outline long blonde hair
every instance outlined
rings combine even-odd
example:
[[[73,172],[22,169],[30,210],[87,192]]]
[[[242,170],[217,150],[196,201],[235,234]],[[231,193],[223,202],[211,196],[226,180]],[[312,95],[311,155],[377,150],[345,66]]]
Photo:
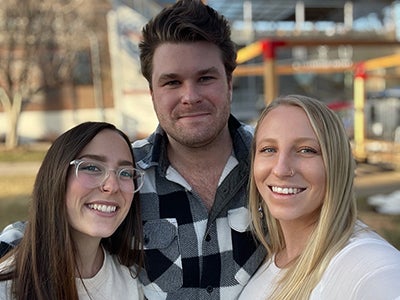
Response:
[[[355,162],[353,157],[349,140],[340,118],[320,101],[305,96],[295,95],[290,95],[275,99],[262,113],[258,121],[255,131],[256,136],[260,125],[269,112],[278,106],[283,105],[296,106],[302,108],[307,115],[320,144],[326,172],[326,190],[318,221],[314,230],[311,235],[305,248],[298,258],[290,265],[274,291],[271,299],[308,299],[312,291],[320,280],[332,257],[342,248],[351,236],[357,216],[356,203],[353,190],[353,183],[355,171]],[[272,217],[255,184],[253,174],[253,169],[255,153],[255,137],[252,146],[252,163],[249,187],[249,207],[252,218],[252,228],[255,235],[268,250],[268,258],[285,248],[285,240],[278,220]],[[265,218],[260,218],[258,209],[261,205]]]

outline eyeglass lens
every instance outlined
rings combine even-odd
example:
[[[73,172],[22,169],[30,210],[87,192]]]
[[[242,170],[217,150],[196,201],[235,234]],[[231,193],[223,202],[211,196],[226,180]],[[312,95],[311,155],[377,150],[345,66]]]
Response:
[[[115,170],[108,169],[102,164],[98,162],[88,161],[78,161],[78,163],[74,163],[76,167],[76,176],[80,183],[85,186],[89,188],[97,187],[103,184],[105,180],[110,176],[110,172],[114,172],[117,176],[120,189],[126,192],[131,192],[133,193],[139,190],[142,185],[142,173],[138,170],[134,168],[130,167],[126,167]],[[138,181],[136,187],[134,180]]]

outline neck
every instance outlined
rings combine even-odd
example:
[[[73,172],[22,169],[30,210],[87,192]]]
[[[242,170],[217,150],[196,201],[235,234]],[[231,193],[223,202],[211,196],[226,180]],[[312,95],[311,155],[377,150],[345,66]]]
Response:
[[[170,139],[168,146],[168,157],[171,163],[174,167],[179,164],[189,168],[192,167],[210,169],[210,166],[218,166],[223,162],[224,164],[232,152],[232,142],[228,128],[226,128],[220,135],[220,136],[210,143],[200,147],[192,147],[179,143],[172,139]]]
[[[83,278],[90,278],[96,275],[101,268],[104,260],[104,255],[103,250],[100,244],[100,238],[95,238],[91,239],[87,237],[82,239],[81,241],[78,237],[74,239],[77,249],[77,276],[81,276]]]
[[[232,141],[228,130],[226,129],[219,139],[204,147],[192,148],[173,142],[169,144],[168,153],[168,157],[171,164],[188,183],[201,199],[201,200],[209,212],[214,202],[216,192],[221,175],[228,160],[232,152]]]
[[[311,224],[302,224],[286,222],[281,222],[281,225],[285,241],[285,248],[276,253],[275,262],[278,267],[283,268],[287,267],[294,261],[299,257],[304,250],[315,226],[315,223]]]

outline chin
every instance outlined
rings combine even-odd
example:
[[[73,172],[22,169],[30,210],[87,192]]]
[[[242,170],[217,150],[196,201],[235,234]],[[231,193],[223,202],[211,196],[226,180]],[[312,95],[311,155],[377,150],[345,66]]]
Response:
[[[91,236],[99,238],[107,238],[111,236],[116,230],[116,228],[114,229],[104,230],[96,231],[98,232],[93,232],[93,234],[91,234]]]

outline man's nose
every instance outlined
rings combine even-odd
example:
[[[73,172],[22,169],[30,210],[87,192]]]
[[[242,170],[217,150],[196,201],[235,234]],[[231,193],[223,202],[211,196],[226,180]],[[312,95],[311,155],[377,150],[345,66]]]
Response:
[[[184,85],[182,97],[182,102],[186,104],[193,104],[201,101],[201,97],[199,92],[199,88],[196,84],[192,83],[185,83]]]

